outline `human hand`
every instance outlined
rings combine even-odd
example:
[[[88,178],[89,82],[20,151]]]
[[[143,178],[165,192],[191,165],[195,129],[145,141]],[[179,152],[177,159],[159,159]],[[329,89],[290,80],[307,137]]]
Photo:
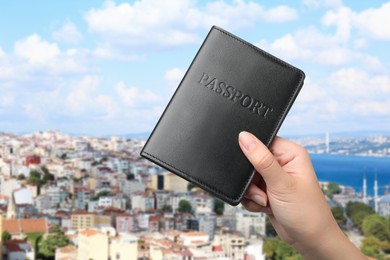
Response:
[[[253,135],[247,132],[241,132],[239,136],[239,144],[244,154],[254,166],[257,172],[246,192],[242,203],[245,208],[250,211],[267,213],[276,231],[283,240],[297,249],[304,257],[320,259],[332,259],[336,257],[346,259],[366,259],[349,241],[337,225],[318,183],[309,155],[303,147],[280,137],[275,138],[269,150]]]

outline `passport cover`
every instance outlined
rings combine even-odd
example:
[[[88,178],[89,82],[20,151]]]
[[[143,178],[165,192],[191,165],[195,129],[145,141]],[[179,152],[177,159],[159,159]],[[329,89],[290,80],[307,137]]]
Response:
[[[141,152],[141,156],[195,184],[215,196],[232,205],[239,204],[255,173],[254,168],[242,153],[238,143],[238,136],[241,131],[248,131],[254,134],[268,147],[271,143],[299,92],[302,86],[305,75],[302,71],[277,58],[253,45],[214,25],[207,36]]]

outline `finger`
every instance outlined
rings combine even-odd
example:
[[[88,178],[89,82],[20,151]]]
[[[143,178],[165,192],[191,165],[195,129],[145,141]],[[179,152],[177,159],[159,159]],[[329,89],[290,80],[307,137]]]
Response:
[[[305,163],[305,166],[308,162],[310,166],[310,159],[309,155],[306,150],[306,149],[301,146],[286,139],[276,136],[273,141],[269,149],[276,159],[281,167],[291,162],[291,161],[299,159],[301,163]]]
[[[274,185],[280,182],[286,176],[284,172],[272,154],[264,144],[252,134],[244,131],[239,134],[239,143],[242,150],[244,154],[255,168],[262,176],[264,180],[267,185]]]
[[[264,207],[268,206],[267,205],[267,197],[266,193],[257,186],[254,184],[252,182],[245,193],[245,198],[249,199],[258,204]]]
[[[264,207],[258,204],[251,200],[244,197],[241,202],[241,203],[248,211],[255,212],[262,212],[268,214],[272,214],[272,211],[270,207]]]

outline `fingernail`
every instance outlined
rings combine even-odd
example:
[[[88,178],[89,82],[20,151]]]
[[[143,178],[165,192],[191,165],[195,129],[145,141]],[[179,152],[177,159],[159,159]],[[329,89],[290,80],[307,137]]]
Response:
[[[244,147],[247,151],[252,151],[256,144],[256,141],[253,136],[253,135],[248,132],[242,131],[244,132],[240,132],[239,137],[239,141]]]
[[[266,199],[259,195],[255,195],[250,198],[253,202],[254,202],[264,207],[268,206],[267,205],[267,203]]]

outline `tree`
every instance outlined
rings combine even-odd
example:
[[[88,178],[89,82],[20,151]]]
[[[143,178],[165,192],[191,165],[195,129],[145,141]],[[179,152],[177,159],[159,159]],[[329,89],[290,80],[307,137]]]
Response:
[[[223,215],[224,209],[224,202],[221,200],[217,198],[215,198],[214,203],[214,212],[218,215]]]
[[[367,216],[371,214],[371,213],[365,211],[362,211],[358,212],[352,215],[351,220],[355,226],[356,225],[361,231],[362,229],[362,225],[363,221]]]
[[[336,221],[339,226],[343,226],[346,225],[347,220],[344,215],[344,211],[342,207],[338,206],[332,208],[331,211]]]
[[[39,253],[45,258],[53,258],[55,255],[55,250],[59,247],[63,247],[68,245],[72,243],[71,242],[67,236],[62,232],[57,230],[56,229],[54,233],[49,233],[47,237],[39,243]]]
[[[179,203],[178,211],[182,213],[191,213],[192,211],[192,207],[190,202],[186,200],[180,200]]]
[[[337,183],[331,182],[328,185],[327,189],[328,193],[329,194],[333,195],[335,194],[339,194],[341,193],[341,189],[339,185]]]
[[[351,201],[347,203],[346,212],[349,217],[351,217],[355,214],[359,212],[367,212],[371,214],[374,213],[373,209],[367,205],[363,203],[359,202],[353,202]]]
[[[163,207],[161,209],[162,212],[172,212],[172,207],[169,205],[163,205]]]
[[[19,174],[17,178],[19,180],[25,180],[26,178],[24,174]]]
[[[362,230],[365,236],[373,236],[382,241],[389,240],[390,240],[390,227],[386,224],[386,219],[376,214],[372,214],[365,217],[362,224]]]
[[[303,259],[301,255],[291,246],[284,242],[278,237],[274,238],[266,239],[263,248],[264,252],[266,255],[267,259],[276,259],[280,260],[285,259],[294,260]]]
[[[353,202],[351,201],[347,203],[346,210],[347,216],[350,218],[354,225],[356,225],[359,229],[363,228],[361,226],[364,219],[367,216],[375,213],[372,208],[365,204],[360,202]]]
[[[7,230],[6,230],[2,232],[2,241],[4,242],[10,240],[12,236],[11,235]]]
[[[32,184],[38,186],[42,185],[41,174],[38,170],[32,170],[30,173],[30,175],[27,181],[28,184]]]
[[[91,198],[90,199],[90,200],[95,201],[99,200],[100,197],[110,196],[112,194],[108,191],[102,191],[96,194],[96,195]]]
[[[189,182],[187,186],[187,190],[190,191],[194,188],[198,186],[195,185],[190,182]]]
[[[55,180],[55,176],[52,174],[48,172],[48,173],[45,172],[42,180],[43,184],[46,184],[47,182]]]
[[[376,258],[377,259],[387,259],[385,255],[390,249],[390,242],[388,241],[381,241],[377,238],[373,236],[367,236],[369,237],[365,237],[362,241],[361,250],[365,255]]]
[[[63,153],[60,158],[60,159],[65,160],[67,159],[67,154],[65,153]]]

